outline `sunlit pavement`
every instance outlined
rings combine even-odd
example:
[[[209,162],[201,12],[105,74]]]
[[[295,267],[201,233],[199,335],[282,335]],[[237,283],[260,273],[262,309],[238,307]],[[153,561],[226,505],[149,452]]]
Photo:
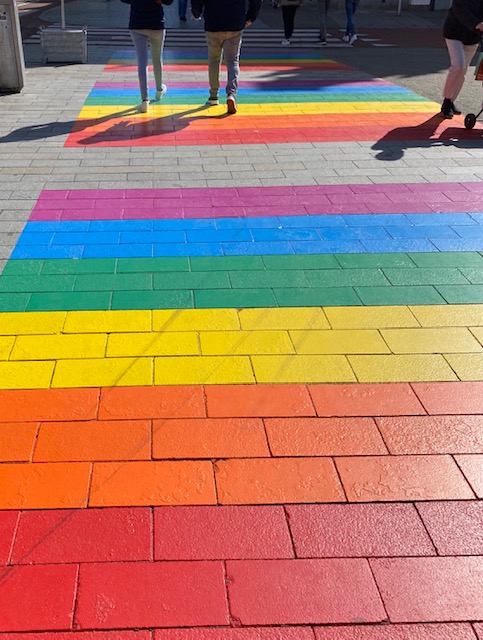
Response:
[[[357,48],[351,63],[342,49],[248,47],[244,53],[237,114],[227,116],[225,103],[207,109],[206,56],[202,47],[167,47],[165,63],[166,96],[139,115],[135,64],[130,47],[91,47],[89,65],[39,66],[36,45],[27,45],[29,68],[23,93],[1,97],[0,332],[0,634],[12,640],[212,640],[476,640],[483,637],[483,200],[481,126],[466,131],[462,116],[444,122],[434,95],[360,70]]]

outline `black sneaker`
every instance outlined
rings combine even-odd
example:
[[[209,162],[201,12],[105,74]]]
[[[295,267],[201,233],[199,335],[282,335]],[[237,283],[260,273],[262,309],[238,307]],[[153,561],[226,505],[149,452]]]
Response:
[[[462,112],[461,111],[455,104],[454,102],[451,102],[451,108],[454,115],[461,115]]]
[[[442,116],[447,119],[452,119],[454,114],[452,106],[452,101],[448,99],[445,98],[442,104],[441,111]]]

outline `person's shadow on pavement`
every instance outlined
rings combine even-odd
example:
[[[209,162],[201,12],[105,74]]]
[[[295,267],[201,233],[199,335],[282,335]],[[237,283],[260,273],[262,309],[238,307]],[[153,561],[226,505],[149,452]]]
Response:
[[[210,108],[209,105],[204,104],[200,106],[178,113],[160,116],[155,118],[147,118],[117,122],[110,128],[95,132],[90,135],[77,141],[77,144],[86,145],[104,144],[107,142],[117,142],[142,139],[169,134],[174,134],[188,127],[192,121],[204,118],[219,120],[224,119],[230,115],[226,112],[219,115],[193,115],[198,113],[203,112]],[[100,121],[96,121],[90,124],[95,127]]]
[[[382,161],[396,161],[403,158],[405,150],[412,148],[429,148],[433,146],[452,146],[462,148],[481,147],[483,131],[480,129],[466,130],[462,122],[460,127],[447,127],[441,131],[439,135],[435,136],[438,127],[445,121],[440,114],[436,114],[420,124],[415,126],[400,127],[390,130],[370,148],[377,151],[375,158]]]
[[[81,119],[58,122],[51,122],[26,126],[12,131],[6,135],[0,138],[0,143],[40,140],[69,134],[76,130],[84,130],[110,120],[127,115],[133,114],[138,112],[137,107],[131,107],[120,112],[93,119]]]

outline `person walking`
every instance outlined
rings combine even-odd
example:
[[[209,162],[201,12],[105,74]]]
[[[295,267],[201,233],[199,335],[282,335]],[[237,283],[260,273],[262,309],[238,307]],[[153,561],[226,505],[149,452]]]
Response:
[[[256,19],[261,8],[262,0],[191,0],[191,10],[194,19],[200,19],[203,15],[205,23],[205,34],[208,47],[208,58],[210,91],[207,105],[219,105],[220,68],[222,54],[227,67],[226,103],[228,113],[233,114],[237,112],[236,98],[239,75],[239,60],[243,29],[250,26]]]
[[[290,45],[292,36],[294,29],[295,13],[296,15],[297,10],[302,4],[302,0],[280,0],[280,4],[282,8],[282,12],[284,28],[284,40],[280,43],[285,46]]]
[[[168,5],[172,4],[173,0],[126,0],[120,1],[131,5],[129,27],[136,53],[141,101],[139,108],[140,113],[147,113],[149,105],[148,80],[148,44],[151,49],[151,54],[156,85],[156,93],[155,100],[159,101],[166,91],[166,85],[162,83],[162,57],[165,35],[165,26],[163,4]]]
[[[447,74],[443,92],[443,102],[441,108],[441,113],[444,118],[450,119],[455,115],[462,113],[454,103],[461,91],[469,64],[476,51],[483,33],[483,0],[453,0],[444,23],[443,32],[450,59],[450,67]]]
[[[358,6],[359,0],[345,0],[345,6],[347,22],[346,31],[343,37],[343,41],[344,41],[351,45],[357,40],[357,36],[355,30],[354,19],[354,15]]]
[[[327,15],[329,10],[330,4],[330,0],[318,0],[319,18],[319,42],[321,46],[326,46],[327,42]]]
[[[179,20],[185,23],[187,19],[186,16],[188,5],[188,0],[178,0],[178,10]]]

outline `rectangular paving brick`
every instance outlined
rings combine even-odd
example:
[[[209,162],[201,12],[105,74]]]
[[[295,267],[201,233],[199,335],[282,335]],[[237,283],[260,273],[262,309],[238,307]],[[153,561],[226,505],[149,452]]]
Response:
[[[209,386],[205,388],[208,416],[216,417],[299,416],[315,416],[315,410],[308,389],[305,385],[288,384],[283,386],[283,394],[280,394],[280,387],[276,385],[225,385]]]
[[[34,441],[37,431],[38,423],[34,422],[23,422],[8,423],[0,422],[0,462],[21,462],[30,460],[33,449]]]
[[[215,474],[218,499],[221,504],[276,504],[308,502],[336,502],[345,501],[345,497],[332,461],[328,458],[264,458],[260,459],[234,459],[215,462]]]
[[[441,327],[439,328],[386,329],[381,331],[382,336],[387,343],[393,353],[477,353],[481,351],[481,346],[468,329],[463,327]]]
[[[413,505],[407,504],[345,504],[341,505],[290,505],[286,507],[297,557],[315,558],[324,557],[354,557],[417,556],[435,555],[435,549]]]
[[[302,330],[331,329],[323,309],[315,307],[313,308],[302,308],[278,308],[256,309],[240,309],[238,312],[241,328],[246,331],[253,330]]]
[[[0,565],[5,565],[9,559],[20,512],[12,511],[0,511]]]
[[[153,384],[153,357],[136,357],[134,358],[100,358],[88,360],[88,367],[85,360],[69,359],[56,361],[54,374],[50,386],[55,388],[74,387],[101,387],[124,386],[140,386]]]
[[[337,458],[336,463],[349,502],[359,502],[470,499],[474,498],[473,492],[451,456],[435,455],[433,456],[393,456]]]
[[[272,456],[322,456],[367,455],[384,455],[388,452],[373,420],[368,418],[274,418],[264,420]]]
[[[217,506],[213,507],[162,507],[154,509],[154,547],[156,560],[197,560],[271,558],[290,558],[294,556],[290,535],[283,508],[276,506]]]
[[[464,475],[478,498],[483,498],[483,455],[457,455],[455,458]]]
[[[22,512],[13,547],[11,564],[58,564],[88,562],[135,561],[152,559],[152,523],[151,510],[144,508],[133,508],[111,509],[102,509],[26,511]]]
[[[346,308],[336,307],[325,307],[324,311],[333,329],[370,329],[419,327],[417,320],[408,308],[403,306],[384,306],[382,307],[350,307]]]
[[[248,356],[226,355],[224,356],[190,356],[156,357],[154,371],[154,385],[175,385],[184,384],[193,385],[204,384],[208,385],[219,384],[249,384],[255,382],[251,360]]]
[[[248,627],[244,628],[204,628],[182,629],[158,629],[154,631],[154,636],[155,640],[314,640],[313,630],[309,627]]]
[[[0,509],[25,509],[68,508],[81,508],[86,506],[91,467],[90,463],[49,463],[37,464],[25,463],[9,464],[5,463],[0,466]]]
[[[423,327],[475,327],[482,326],[483,320],[481,309],[481,305],[475,304],[448,304],[443,306],[431,305],[423,305],[414,307],[410,307],[411,312]]]
[[[416,507],[435,546],[439,555],[483,555],[483,501],[470,501],[464,502],[454,501],[446,502],[418,503]]]
[[[479,557],[434,557],[423,558],[370,559],[372,570],[391,622],[452,622],[483,619],[483,565]]]
[[[96,418],[99,395],[99,390],[95,389],[45,389],[41,390],[0,390],[0,405],[2,409],[2,420],[17,422],[29,421],[36,422],[43,420],[88,420]]]
[[[375,419],[390,453],[398,455],[405,454],[428,454],[483,453],[483,416],[446,416],[437,416],[383,417]]]
[[[232,560],[227,562],[228,590],[232,615],[245,625],[348,623],[360,618],[370,623],[385,620],[386,615],[366,560],[358,559],[325,559],[321,560]]]
[[[483,413],[483,382],[457,382],[443,383],[415,383],[411,385],[428,414],[479,414]]]
[[[111,310],[109,311],[91,311],[87,312],[77,311],[73,311],[67,312],[66,317],[65,324],[63,328],[63,333],[106,333],[147,332],[151,331],[151,311],[147,310],[137,310],[115,311]]]
[[[395,384],[313,385],[308,386],[311,397],[316,407],[317,415],[322,416],[372,416],[395,415],[419,415],[425,413],[424,409],[410,385],[394,383]]]
[[[147,420],[120,420],[116,421],[67,422],[41,423],[37,439],[33,458],[34,462],[102,461],[119,460],[146,460],[151,459],[151,423]]]
[[[315,627],[315,640],[475,640],[470,624],[462,623],[447,623],[445,624],[403,624],[393,625],[389,624],[379,625],[359,625],[328,627]]]
[[[135,387],[102,389],[100,394],[99,419],[135,419],[170,418],[174,417],[181,418],[189,417],[196,418],[205,416],[205,401],[202,387],[188,386],[158,386],[156,387]]]
[[[95,463],[89,497],[89,506],[143,506],[216,504],[216,499],[212,466],[210,461],[192,461],[158,462]]]
[[[82,565],[80,573],[75,622],[78,629],[144,628],[159,627],[175,627],[227,625],[229,621],[224,580],[223,566],[221,562],[158,562],[154,563],[117,563]]]
[[[264,356],[254,355],[250,357],[257,383],[295,383],[352,382],[356,381],[353,371],[346,357],[342,355],[300,355],[282,356],[278,355]]]
[[[442,354],[396,354],[394,355],[349,355],[348,360],[355,373],[359,382],[366,383],[399,382],[428,381],[445,381],[458,380],[457,376]]]
[[[71,629],[78,570],[76,565],[65,565],[59,566],[45,565],[42,566],[6,567],[0,569],[0,601],[2,605],[0,609],[0,633],[45,630],[67,630]]]
[[[270,457],[267,440],[262,420],[253,418],[206,418],[199,419],[157,420],[153,421],[153,458],[175,458],[179,459],[202,458]]]

